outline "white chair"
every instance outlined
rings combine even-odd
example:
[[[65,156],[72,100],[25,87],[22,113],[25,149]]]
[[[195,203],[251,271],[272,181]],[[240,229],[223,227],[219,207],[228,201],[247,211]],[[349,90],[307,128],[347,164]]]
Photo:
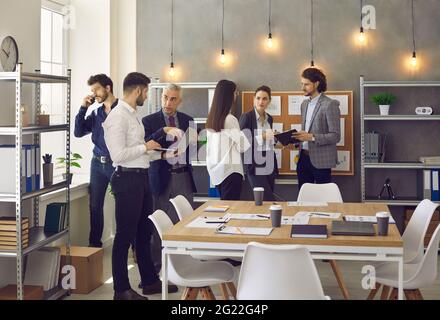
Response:
[[[426,232],[429,226],[429,224],[436,209],[439,205],[427,199],[425,199],[419,203],[414,212],[402,236],[404,251],[404,263],[419,263],[423,257],[424,249],[424,240]]]
[[[229,263],[220,261],[200,261],[186,255],[169,255],[168,264],[168,276],[170,281],[179,286],[185,287],[182,297],[183,300],[193,300],[197,298],[199,291],[203,299],[208,300],[214,300],[215,298],[210,287],[214,285],[224,284],[222,288],[222,293],[224,294],[223,290],[226,290],[226,284],[235,298],[236,291],[235,286],[232,282],[234,279],[234,269]],[[163,233],[172,228],[173,223],[165,212],[161,210],[156,210],[149,218],[155,226],[161,239],[163,238]]]
[[[309,252],[305,246],[297,245],[272,245],[250,242],[246,247],[239,279],[237,294],[237,299],[242,300],[322,300],[329,299],[324,294],[318,273],[312,258]]]
[[[342,203],[343,201],[342,196],[338,187],[335,183],[319,184],[306,183],[302,185],[302,186],[299,192],[297,202],[329,202]]]
[[[406,263],[403,267],[403,287],[407,300],[416,300],[423,299],[419,289],[425,287],[431,286],[437,278],[438,258],[438,254],[440,238],[440,226],[438,226],[435,231],[430,241],[426,252],[419,263]],[[367,299],[372,299],[381,286],[384,286],[381,297],[383,299],[387,299],[390,288],[392,289],[389,299],[397,299],[398,276],[397,263],[392,263],[379,266],[376,270],[376,289],[371,290],[370,294]]]
[[[318,184],[304,183],[299,192],[297,200],[299,202],[324,202],[343,203],[342,195],[338,187],[335,183]],[[337,281],[343,295],[345,299],[349,300],[349,294],[342,276],[342,274],[335,260],[329,260],[329,262],[335,275]]]
[[[188,200],[182,195],[178,195],[174,198],[169,200],[173,205],[176,211],[180,221],[189,216],[194,212],[194,210],[192,206]]]

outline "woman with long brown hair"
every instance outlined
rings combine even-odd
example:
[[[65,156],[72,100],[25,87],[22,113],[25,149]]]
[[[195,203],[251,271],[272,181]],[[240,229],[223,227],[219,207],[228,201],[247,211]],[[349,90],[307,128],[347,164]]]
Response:
[[[236,85],[234,82],[227,80],[222,80],[217,83],[214,95],[206,126],[207,130],[207,144],[206,157],[207,169],[212,182],[219,191],[221,200],[240,200],[241,188],[244,175],[241,154],[249,148],[250,144],[240,129],[239,123],[236,117],[231,114],[232,108],[235,104],[238,93]]]

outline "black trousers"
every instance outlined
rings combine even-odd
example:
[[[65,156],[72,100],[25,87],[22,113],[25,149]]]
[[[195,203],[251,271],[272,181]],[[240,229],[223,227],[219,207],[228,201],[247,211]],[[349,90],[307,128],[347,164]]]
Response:
[[[311,162],[309,155],[306,155],[304,151],[301,151],[298,164],[297,165],[297,173],[298,175],[299,191],[304,183],[311,183],[322,184],[331,182],[331,168],[319,169],[314,167]]]
[[[219,191],[221,200],[240,200],[241,192],[243,177],[241,174],[237,173],[233,173],[227,177],[221,184],[216,186],[216,187]]]
[[[132,243],[136,242],[136,250],[137,262],[142,283],[148,285],[152,284],[159,280],[152,261],[150,244],[154,226],[150,219],[148,219],[148,215],[152,214],[152,197],[149,189],[148,174],[145,172],[115,172],[112,177],[111,183],[115,198],[116,234],[114,240],[112,255],[112,271],[115,291],[120,292],[125,291],[131,288],[129,283],[127,265],[129,248]]]

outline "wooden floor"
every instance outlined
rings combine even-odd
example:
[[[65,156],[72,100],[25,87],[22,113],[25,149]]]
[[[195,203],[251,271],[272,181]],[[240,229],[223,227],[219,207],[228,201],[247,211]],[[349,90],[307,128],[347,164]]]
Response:
[[[338,261],[351,297],[351,299],[365,300],[368,295],[369,291],[362,289],[361,282],[364,275],[361,273],[362,267],[366,264],[363,262]],[[334,300],[343,299],[342,294],[339,288],[329,263],[319,261],[315,261],[324,289],[324,293],[329,296]],[[64,299],[77,300],[111,300],[113,297],[113,283],[108,283],[103,285],[87,295],[72,295]],[[421,288],[421,292],[426,300],[440,300],[440,274],[434,285],[428,288]],[[129,263],[132,267],[129,271],[129,276],[132,288],[141,293],[137,288],[140,278],[137,266],[133,262],[130,251],[129,259]],[[104,281],[108,281],[111,277],[111,248],[106,248],[104,256]],[[169,299],[179,300],[183,291],[181,287],[177,293],[169,295]],[[220,288],[217,286],[212,289],[219,300],[221,296]],[[161,294],[147,296],[152,300],[157,300],[161,299]],[[378,293],[376,299],[381,295]],[[440,255],[439,257],[439,267],[440,265]]]

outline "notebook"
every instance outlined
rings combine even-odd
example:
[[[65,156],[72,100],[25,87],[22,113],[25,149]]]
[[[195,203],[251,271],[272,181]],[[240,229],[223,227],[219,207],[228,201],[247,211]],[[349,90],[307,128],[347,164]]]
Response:
[[[332,221],[332,235],[338,235],[361,236],[372,236],[377,235],[374,228],[373,223],[366,222],[350,221]]]
[[[286,145],[291,144],[299,143],[300,141],[292,137],[292,133],[294,133],[298,131],[295,129],[291,129],[293,130],[290,130],[277,134],[274,135],[277,140],[284,146],[288,146]]]
[[[327,226],[325,225],[292,225],[291,232],[291,237],[294,238],[327,238],[328,236],[327,230]]]
[[[204,209],[204,212],[226,212],[229,208],[229,206],[225,205],[211,205],[213,206],[209,206]]]
[[[218,229],[217,227],[216,233],[224,234],[243,235],[255,235],[268,236],[272,232],[273,228],[250,227],[235,227],[231,226],[231,227],[222,225]]]

